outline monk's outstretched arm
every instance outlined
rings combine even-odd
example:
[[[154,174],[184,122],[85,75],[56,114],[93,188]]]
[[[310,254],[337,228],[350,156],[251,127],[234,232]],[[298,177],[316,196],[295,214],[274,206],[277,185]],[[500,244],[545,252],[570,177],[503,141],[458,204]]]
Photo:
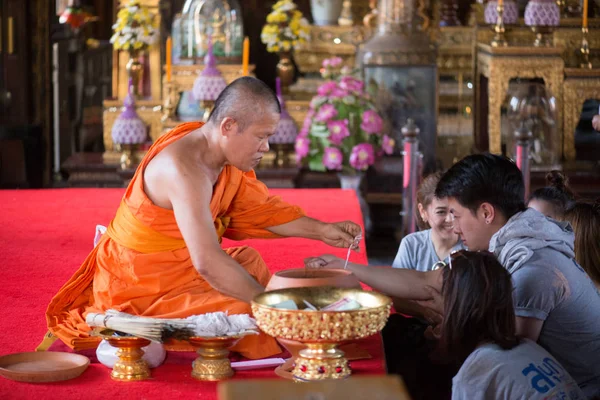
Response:
[[[258,294],[265,290],[243,267],[221,249],[215,229],[209,206],[212,194],[212,185],[206,176],[198,176],[197,169],[186,170],[186,166],[179,166],[175,172],[165,182],[178,226],[186,243],[194,266],[202,277],[215,289],[223,294],[249,303]]]
[[[360,226],[350,221],[331,223],[326,223],[307,217],[302,217],[287,223],[266,228],[269,231],[283,237],[299,237],[311,239],[320,240],[332,246],[346,248],[353,244],[356,237],[361,234],[361,230]]]

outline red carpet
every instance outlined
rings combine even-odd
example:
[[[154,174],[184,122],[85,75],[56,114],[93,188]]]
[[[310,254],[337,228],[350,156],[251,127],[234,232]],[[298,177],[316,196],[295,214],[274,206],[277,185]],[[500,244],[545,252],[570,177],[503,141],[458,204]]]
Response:
[[[46,331],[44,311],[51,298],[79,266],[93,246],[95,226],[108,224],[117,208],[124,189],[59,189],[46,190],[0,191],[0,266],[2,273],[0,303],[0,355],[34,350]],[[190,375],[194,353],[171,353],[162,366],[152,370],[152,380],[138,383],[121,383],[112,381],[109,376],[110,370],[99,364],[93,364],[79,377],[74,380],[49,384],[29,384],[10,381],[0,377],[0,398],[5,399],[117,399],[134,398],[155,399],[189,397],[208,399],[216,399],[216,384],[196,381]],[[287,201],[302,206],[309,216],[327,221],[352,220],[358,222],[361,218],[358,202],[353,192],[338,190],[283,190],[272,190]],[[331,248],[319,242],[302,239],[281,239],[277,240],[252,240],[247,242],[261,253],[272,271],[301,267],[303,258],[328,252],[345,257],[345,250]],[[360,344],[372,355],[372,359],[351,362],[355,374],[384,374],[383,353],[379,337],[371,337]],[[277,376],[270,370],[238,372],[234,379],[272,378]],[[366,263],[366,254],[363,248],[361,253],[352,256],[352,260]],[[225,248],[242,242],[224,241]]]

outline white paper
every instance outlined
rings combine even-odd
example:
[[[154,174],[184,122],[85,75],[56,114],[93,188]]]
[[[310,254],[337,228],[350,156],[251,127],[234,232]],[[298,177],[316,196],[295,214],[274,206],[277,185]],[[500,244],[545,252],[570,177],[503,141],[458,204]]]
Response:
[[[286,360],[282,358],[267,358],[269,359],[264,359],[248,361],[232,362],[231,365],[234,370],[245,370],[260,369],[265,368],[276,367],[283,364]]]

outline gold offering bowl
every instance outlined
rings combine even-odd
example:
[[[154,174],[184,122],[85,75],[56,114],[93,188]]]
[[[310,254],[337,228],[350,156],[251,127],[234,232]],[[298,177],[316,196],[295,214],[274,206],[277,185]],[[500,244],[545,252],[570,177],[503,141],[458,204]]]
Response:
[[[149,367],[145,360],[142,359],[144,352],[142,348],[150,345],[151,341],[147,339],[130,336],[112,336],[105,334],[100,335],[112,346],[118,348],[117,352],[118,360],[113,367],[111,374],[112,379],[118,381],[138,381],[147,379],[151,376]]]
[[[223,337],[193,337],[188,340],[192,346],[196,349],[198,356],[192,365],[193,369],[191,374],[193,378],[205,381],[217,381],[232,377],[234,373],[228,357],[230,348],[234,346],[244,335],[240,335]]]
[[[357,289],[323,286],[281,289],[262,293],[252,301],[252,310],[260,330],[276,338],[293,340],[306,344],[307,348],[301,350],[295,364],[293,375],[295,381],[319,381],[329,379],[344,379],[351,375],[344,353],[336,347],[342,343],[367,337],[377,333],[383,328],[390,314],[391,299],[379,293]],[[361,309],[349,311],[312,311],[305,308],[305,300],[320,309],[343,298],[353,299],[362,305]],[[295,302],[299,310],[278,309],[271,306],[290,299]]]

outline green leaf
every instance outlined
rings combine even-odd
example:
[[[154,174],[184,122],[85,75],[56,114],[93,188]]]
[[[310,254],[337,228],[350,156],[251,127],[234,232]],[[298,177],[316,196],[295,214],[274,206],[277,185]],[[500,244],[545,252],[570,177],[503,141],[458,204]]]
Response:
[[[311,128],[310,135],[317,138],[328,138],[329,136],[329,132],[326,126],[320,125],[313,125]]]
[[[329,137],[319,137],[318,140],[324,149],[325,148],[330,147],[331,143],[329,139]]]
[[[318,158],[312,157],[309,160],[308,165],[310,170],[316,171],[325,172],[326,170],[325,166],[323,165],[322,158]]]

